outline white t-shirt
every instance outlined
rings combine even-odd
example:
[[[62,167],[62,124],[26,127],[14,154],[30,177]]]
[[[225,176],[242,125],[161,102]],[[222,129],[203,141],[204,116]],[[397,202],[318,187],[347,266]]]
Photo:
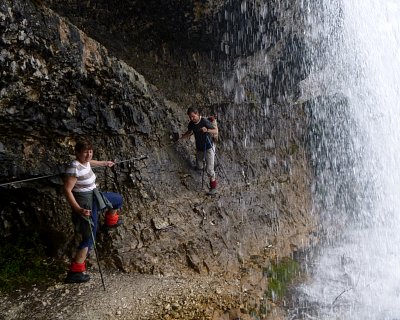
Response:
[[[85,165],[81,164],[78,160],[73,160],[69,167],[68,167],[66,171],[66,175],[76,177],[77,181],[72,191],[75,192],[86,192],[91,191],[96,188],[96,183],[95,185],[96,177],[92,170],[89,162]]]

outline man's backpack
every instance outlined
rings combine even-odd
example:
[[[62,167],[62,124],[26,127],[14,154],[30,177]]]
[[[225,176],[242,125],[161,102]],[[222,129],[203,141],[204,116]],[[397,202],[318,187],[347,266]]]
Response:
[[[215,116],[208,116],[206,117],[214,127],[214,129],[217,129],[216,133],[209,133],[213,141],[216,142],[218,141],[218,125],[217,120]]]

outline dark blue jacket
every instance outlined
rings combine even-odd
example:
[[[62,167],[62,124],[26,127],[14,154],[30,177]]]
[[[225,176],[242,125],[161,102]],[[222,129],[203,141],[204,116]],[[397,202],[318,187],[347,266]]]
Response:
[[[208,133],[204,133],[200,130],[203,126],[209,129],[214,129],[214,127],[211,122],[207,119],[202,117],[200,121],[196,124],[194,122],[190,121],[188,125],[188,131],[192,131],[194,133],[196,145],[196,150],[199,151],[204,151],[211,148],[212,146],[212,140]]]

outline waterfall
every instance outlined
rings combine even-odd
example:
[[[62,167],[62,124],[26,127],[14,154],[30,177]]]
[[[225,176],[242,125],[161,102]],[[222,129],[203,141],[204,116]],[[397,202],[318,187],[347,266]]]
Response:
[[[396,0],[328,0],[321,1],[318,13],[312,12],[308,15],[308,39],[311,51],[317,59],[312,63],[310,76],[301,83],[305,100],[312,98],[313,131],[311,135],[314,165],[316,169],[315,193],[315,203],[322,215],[322,229],[325,233],[325,242],[309,265],[310,279],[297,290],[290,319],[400,319],[400,102],[400,2]]]
[[[320,236],[322,240],[306,267],[309,275],[308,280],[295,291],[289,319],[400,319],[400,66],[400,0],[312,0],[274,1],[242,0],[240,7],[225,12],[227,30],[222,47],[235,63],[234,72],[225,78],[225,87],[239,103],[255,99],[265,110],[301,104],[307,105],[310,121],[309,146],[315,177],[313,184],[314,206],[321,219]],[[251,130],[245,133],[251,143],[253,134]]]

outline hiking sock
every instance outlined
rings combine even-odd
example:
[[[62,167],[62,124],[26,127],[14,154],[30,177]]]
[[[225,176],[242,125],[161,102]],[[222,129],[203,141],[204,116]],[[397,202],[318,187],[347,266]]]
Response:
[[[116,212],[115,213],[108,211],[105,216],[104,226],[103,226],[105,229],[106,230],[120,226],[123,223],[122,220]]]
[[[81,263],[76,263],[78,262],[72,261],[69,270],[66,277],[64,281],[66,283],[82,283],[86,282],[90,280],[90,276],[89,275],[84,273],[85,270],[86,272],[86,265],[85,261]]]
[[[85,261],[81,263],[80,263],[73,261],[70,266],[69,270],[72,272],[82,272],[86,271],[86,265]]]
[[[213,180],[210,180],[210,189],[208,193],[206,194],[211,195],[215,195],[217,192],[217,181],[215,180],[211,181]]]

